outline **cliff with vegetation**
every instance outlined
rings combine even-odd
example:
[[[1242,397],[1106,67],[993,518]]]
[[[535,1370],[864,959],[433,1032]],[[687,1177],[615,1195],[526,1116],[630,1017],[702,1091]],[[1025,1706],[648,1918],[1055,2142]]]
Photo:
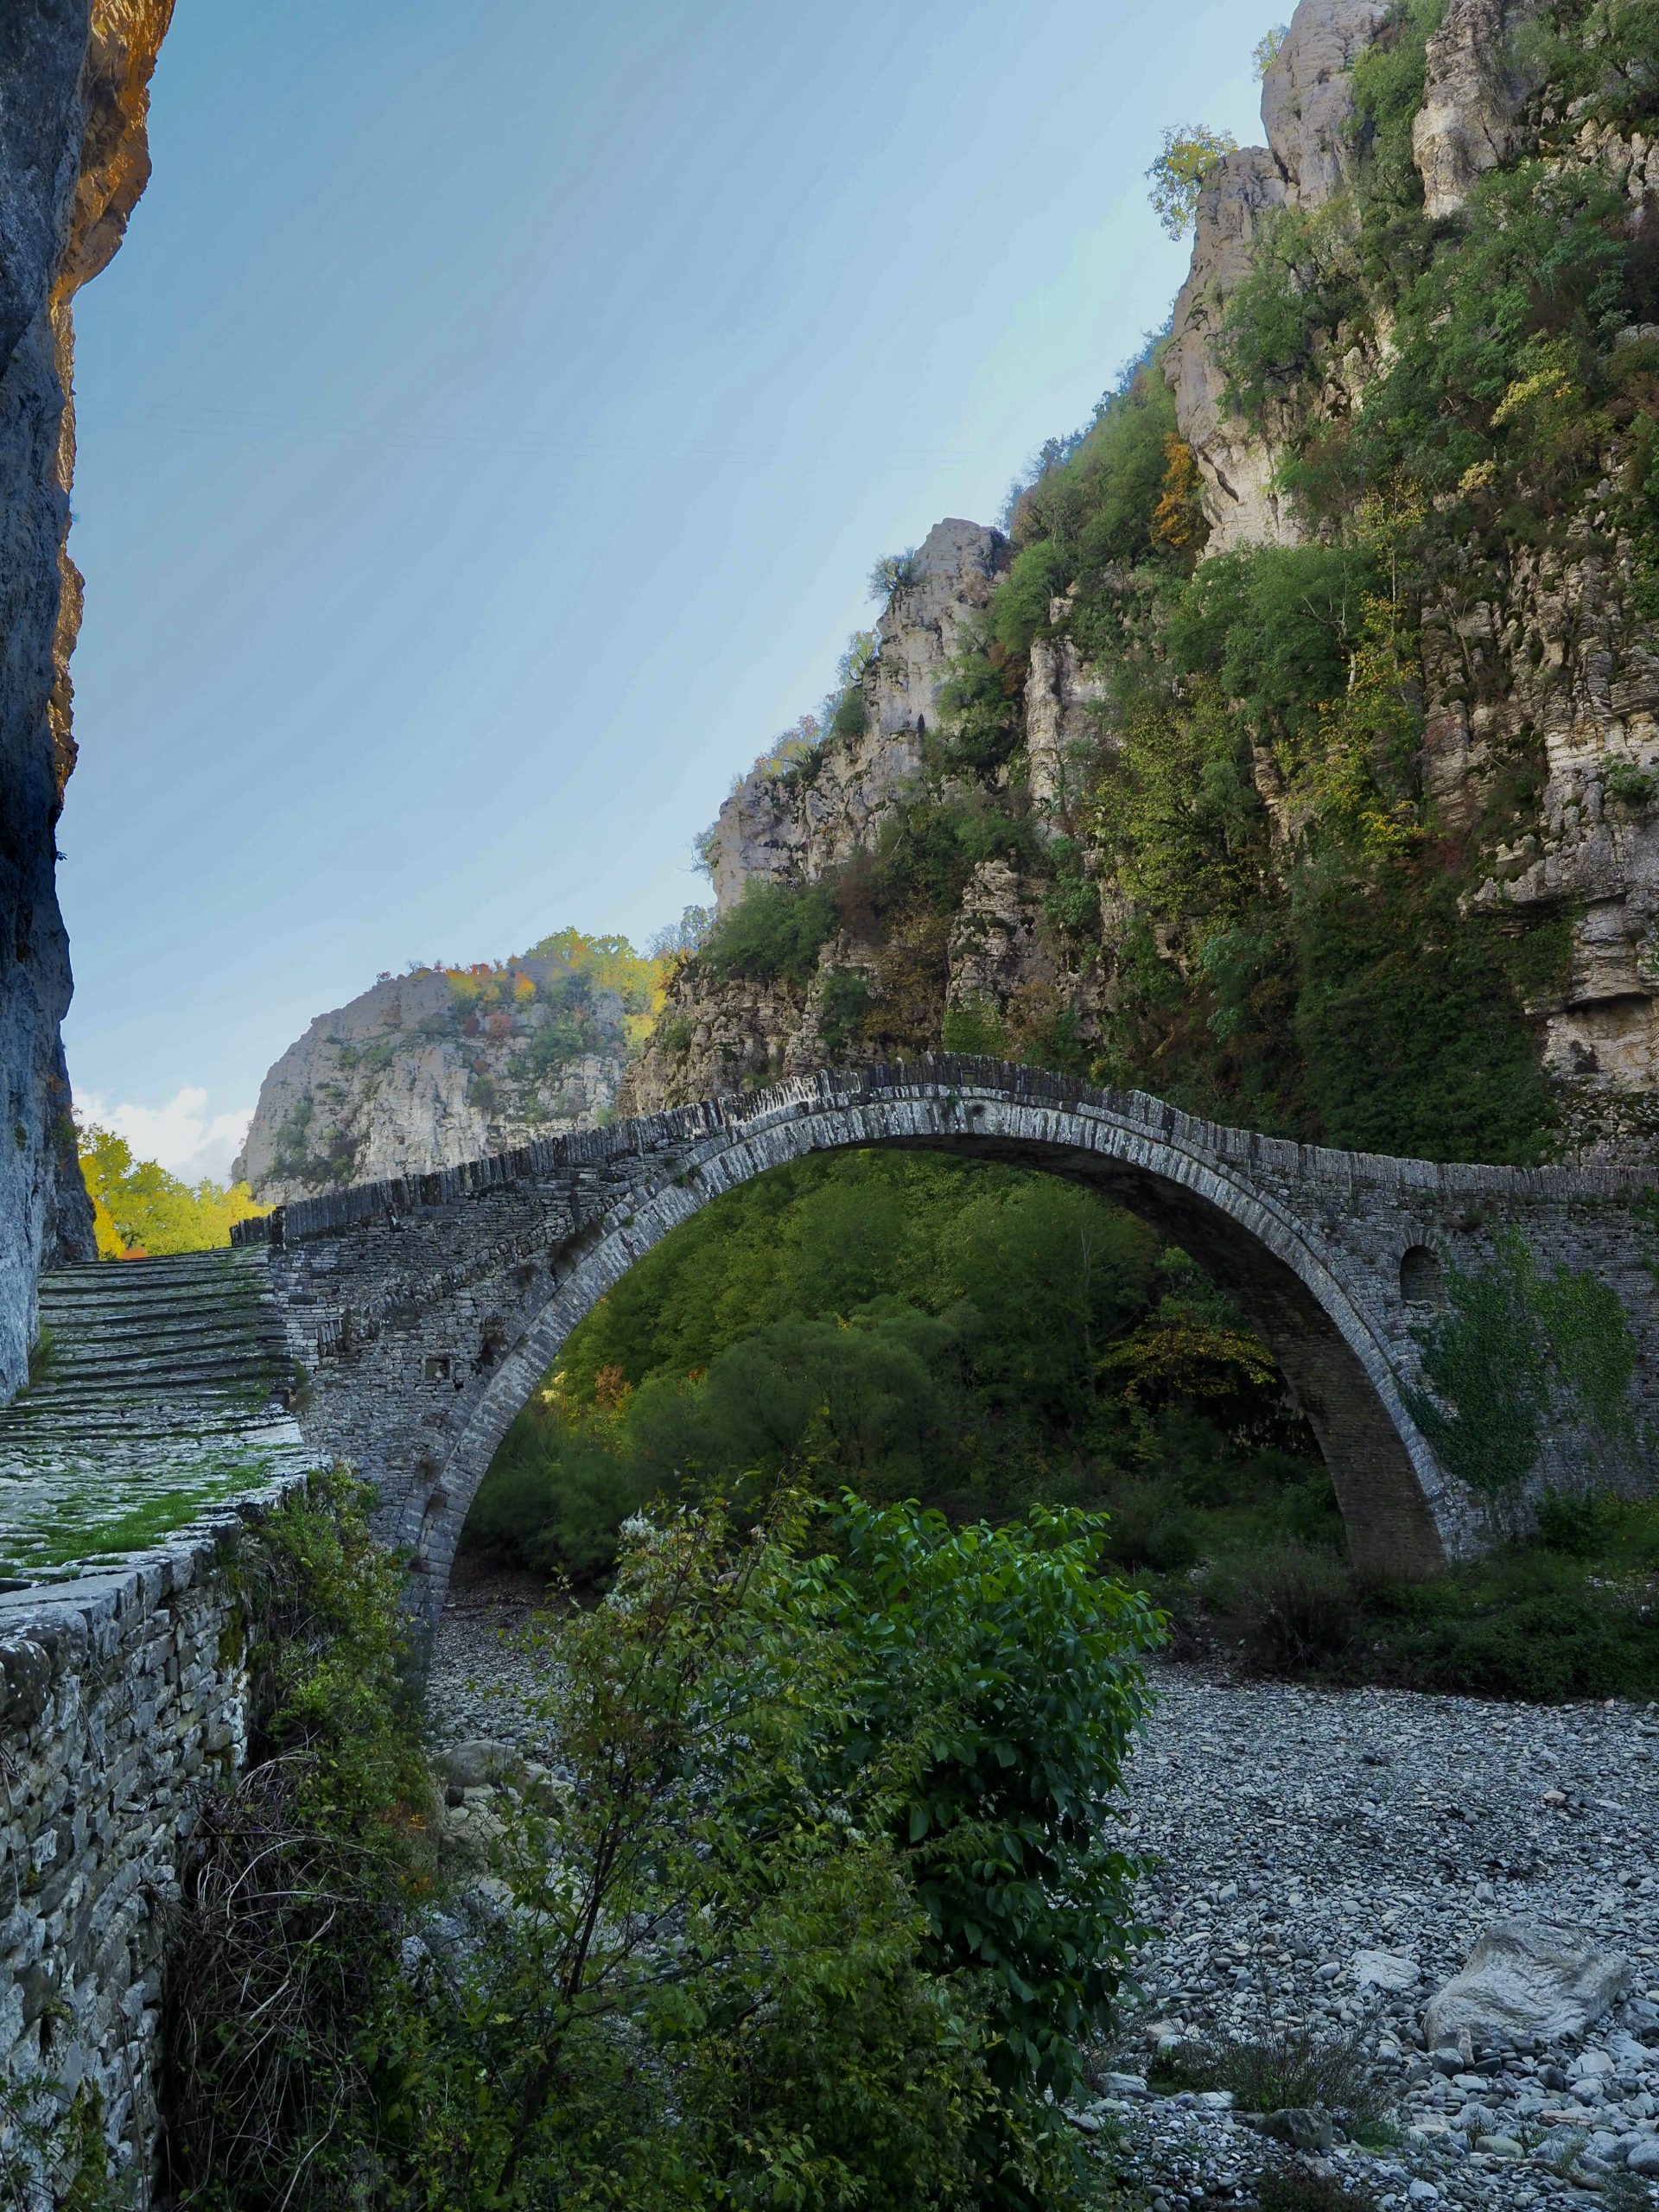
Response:
[[[417,968],[401,976],[386,976],[341,1009],[319,1016],[268,1071],[233,1180],[245,1180],[259,1200],[278,1204],[351,1183],[445,1167],[608,1119],[627,1058],[661,1004],[660,962],[636,954],[625,938],[593,938],[566,930],[504,963]]]
[[[720,913],[708,944],[681,963],[626,1103],[644,1109],[812,1067],[951,1047],[990,1051],[1152,1090],[1211,1116],[1341,1146],[1504,1162],[1654,1144],[1659,950],[1659,31],[1634,0],[1303,0],[1281,41],[1264,41],[1264,148],[1231,151],[1197,133],[1193,262],[1167,334],[1072,436],[1052,441],[996,532],[953,521],[884,571],[886,612],[823,721],[768,755],[734,793],[706,843]]]
[[[81,580],[67,550],[74,448],[73,297],[113,256],[149,175],[145,125],[149,81],[173,0],[9,0],[0,16],[0,1063],[7,1093],[6,1129],[0,1147],[0,1398],[26,1374],[39,1270],[56,1255],[92,1254],[92,1218],[78,1170],[60,1027],[72,991],[67,944],[55,892],[55,829],[74,758],[68,664],[81,617]]]

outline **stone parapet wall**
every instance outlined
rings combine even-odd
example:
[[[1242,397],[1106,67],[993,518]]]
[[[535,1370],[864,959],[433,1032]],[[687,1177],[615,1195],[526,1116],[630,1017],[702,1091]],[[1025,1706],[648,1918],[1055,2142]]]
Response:
[[[206,1792],[241,1769],[249,1747],[251,1603],[233,1564],[245,1532],[307,1479],[299,1474],[218,1510],[163,1546],[103,1574],[0,1593],[0,2064],[11,2111],[0,2111],[0,2141],[19,2107],[38,2114],[80,2097],[126,2171],[137,2212],[149,2203],[159,2126],[162,1993],[172,1904],[177,1900],[188,1838]],[[41,2208],[60,2201],[73,2175],[61,2172],[35,2193]]]

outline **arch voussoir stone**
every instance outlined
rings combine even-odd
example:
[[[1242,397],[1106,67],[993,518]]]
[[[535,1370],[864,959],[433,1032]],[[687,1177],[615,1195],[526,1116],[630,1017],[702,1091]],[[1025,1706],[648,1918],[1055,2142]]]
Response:
[[[1086,1182],[1147,1218],[1209,1268],[1239,1302],[1272,1350],[1325,1451],[1358,1562],[1382,1573],[1424,1574],[1491,1541],[1491,1514],[1440,1465],[1411,1408],[1422,1402],[1421,1320],[1401,1290],[1405,1254],[1431,1249],[1449,1265],[1478,1266],[1509,1226],[1521,1224],[1543,1265],[1592,1267],[1619,1289],[1639,1346],[1638,1410],[1657,1415],[1652,1279],[1638,1207],[1643,1177],[1618,1166],[1516,1171],[1344,1154],[1210,1123],[1142,1094],[1103,1092],[1030,1068],[941,1055],[900,1066],[796,1078],[752,1096],[716,1099],[446,1171],[357,1188],[287,1208],[238,1232],[240,1242],[263,1244],[292,1351],[307,1374],[300,1418],[310,1444],[354,1464],[379,1492],[383,1531],[408,1548],[435,1617],[467,1509],[504,1433],[579,1321],[645,1252],[714,1198],[789,1160],[830,1149],[902,1147],[997,1159]]]

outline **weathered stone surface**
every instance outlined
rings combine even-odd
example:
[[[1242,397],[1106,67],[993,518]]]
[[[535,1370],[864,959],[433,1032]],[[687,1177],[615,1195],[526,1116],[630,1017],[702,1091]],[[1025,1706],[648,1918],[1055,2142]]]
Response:
[[[1228,302],[1250,270],[1252,251],[1264,221],[1282,207],[1319,208],[1343,186],[1353,158],[1345,128],[1352,114],[1351,68],[1388,11],[1382,0],[1300,0],[1263,86],[1262,114],[1269,148],[1243,149],[1225,158],[1199,203],[1191,270],[1177,301],[1164,368],[1174,394],[1181,435],[1193,449],[1205,478],[1211,554],[1249,543],[1298,543],[1301,529],[1272,480],[1282,458],[1282,437],[1243,423],[1224,405],[1225,373],[1217,348]]]
[[[74,754],[67,663],[79,620],[80,580],[66,554],[74,444],[71,398],[73,292],[112,256],[149,172],[144,127],[149,79],[173,0],[10,0],[0,22],[0,1064],[10,1099],[0,1155],[0,1398],[22,1380],[35,1325],[35,1285],[42,1261],[91,1249],[91,1214],[75,1165],[60,1029],[72,988],[67,947],[54,886],[55,828]]]
[[[49,1588],[0,1592],[0,1678],[27,1691],[0,1708],[0,2069],[13,2082],[36,2075],[99,2092],[108,2142],[127,2165],[129,2201],[141,2212],[151,2201],[162,2060],[161,1996],[168,1904],[178,1897],[188,1844],[205,1790],[238,1771],[247,1756],[251,1708],[246,1656],[255,1624],[246,1580],[226,1571],[245,1529],[304,1478],[301,1475],[216,1510],[186,1534],[109,1572]],[[15,2200],[44,2207],[61,2198],[44,2187]]]
[[[1636,1422],[1659,1415],[1659,1341],[1639,1170],[1460,1167],[1338,1154],[1208,1124],[1139,1094],[1103,1092],[1030,1068],[943,1054],[910,1065],[789,1081],[767,1092],[712,1100],[436,1174],[355,1188],[240,1225],[238,1244],[267,1251],[270,1285],[310,1389],[298,1419],[312,1451],[353,1463],[378,1487],[385,1534],[411,1550],[434,1618],[467,1508],[500,1440],[576,1324],[644,1253],[716,1195],[790,1160],[841,1147],[888,1145],[956,1150],[1047,1169],[1089,1183],[1147,1219],[1221,1281],[1269,1346],[1321,1443],[1361,1565],[1382,1572],[1425,1572],[1491,1541],[1487,1509],[1441,1469],[1409,1408],[1422,1383],[1420,1307],[1411,1301],[1407,1257],[1427,1249],[1468,1272],[1490,1264],[1502,1236],[1521,1227],[1541,1268],[1591,1267],[1619,1296],[1637,1340]],[[1550,1431],[1535,1471],[1538,1484],[1606,1479],[1610,1471],[1579,1431]],[[1637,1484],[1656,1471],[1630,1465],[1619,1477]]]
[[[524,1758],[513,1746],[490,1738],[477,1737],[437,1750],[429,1761],[434,1773],[444,1783],[463,1789],[493,1787],[524,1772]]]
[[[1415,1959],[1403,1954],[1381,1949],[1363,1949],[1356,1955],[1353,1963],[1354,1980],[1361,1987],[1372,1986],[1395,1993],[1414,1987],[1421,1979],[1421,1971]]]
[[[915,581],[895,589],[878,621],[879,651],[863,681],[866,727],[862,734],[827,746],[811,777],[789,777],[758,771],[741,780],[721,810],[709,855],[718,911],[727,911],[750,879],[811,879],[872,836],[921,770],[924,737],[938,721],[939,697],[966,622],[983,609],[1007,562],[1007,547],[1000,532],[973,522],[949,518],[935,525],[917,551]]]
[[[1424,2037],[1431,2049],[1455,2041],[1465,2031],[1477,2047],[1496,2037],[1549,2040],[1580,2032],[1605,2015],[1630,1980],[1630,1961],[1602,1948],[1581,1931],[1514,1917],[1494,1923],[1479,1936],[1463,1970],[1429,2001],[1423,2013]]]
[[[1513,125],[1524,88],[1515,70],[1510,40],[1520,18],[1535,11],[1536,0],[1452,0],[1443,21],[1427,43],[1424,103],[1413,123],[1413,156],[1423,181],[1426,210],[1440,219],[1459,211],[1479,174],[1501,164],[1513,151]]]
[[[583,1022],[600,1042],[529,1074],[539,1035],[555,1013],[537,1001],[463,1032],[448,975],[437,968],[383,980],[341,1008],[320,1015],[267,1071],[234,1176],[246,1179],[259,1199],[279,1204],[340,1185],[446,1167],[552,1135],[591,1127],[613,1109],[631,1051],[626,1011],[617,991],[595,989],[585,1003]],[[551,963],[529,954],[517,969],[532,980]]]
[[[1385,0],[1300,0],[1279,52],[1263,79],[1262,116],[1270,149],[1294,203],[1311,209],[1325,204],[1351,176],[1357,154],[1347,129],[1354,112],[1351,71],[1389,12]]]
[[[1084,663],[1071,638],[1061,632],[1033,640],[1025,696],[1025,728],[1031,800],[1039,826],[1050,834],[1072,830],[1085,779],[1084,763],[1096,763],[1101,751],[1107,690],[1100,675]],[[1058,626],[1069,611],[1069,602],[1058,599],[1051,605],[1051,621]]]
[[[1164,356],[1164,371],[1173,391],[1180,434],[1193,450],[1205,480],[1205,507],[1211,526],[1211,549],[1220,553],[1247,543],[1297,543],[1300,532],[1272,480],[1281,457],[1276,448],[1233,416],[1224,404],[1226,377],[1218,349],[1228,301],[1250,271],[1252,249],[1264,220],[1289,200],[1286,181],[1272,155],[1250,148],[1228,156],[1201,199],[1191,270],[1175,304],[1172,337]]]

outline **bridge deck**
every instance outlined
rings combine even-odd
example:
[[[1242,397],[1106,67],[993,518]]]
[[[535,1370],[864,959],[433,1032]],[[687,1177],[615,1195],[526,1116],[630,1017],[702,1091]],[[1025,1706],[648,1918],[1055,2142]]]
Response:
[[[0,1413],[0,1575],[15,1582],[53,1579],[148,1548],[210,1506],[304,1465],[308,1458],[286,1400],[295,1373],[261,1255],[230,1249],[179,1257],[76,1266],[50,1273],[41,1284],[41,1347],[35,1380]]]

